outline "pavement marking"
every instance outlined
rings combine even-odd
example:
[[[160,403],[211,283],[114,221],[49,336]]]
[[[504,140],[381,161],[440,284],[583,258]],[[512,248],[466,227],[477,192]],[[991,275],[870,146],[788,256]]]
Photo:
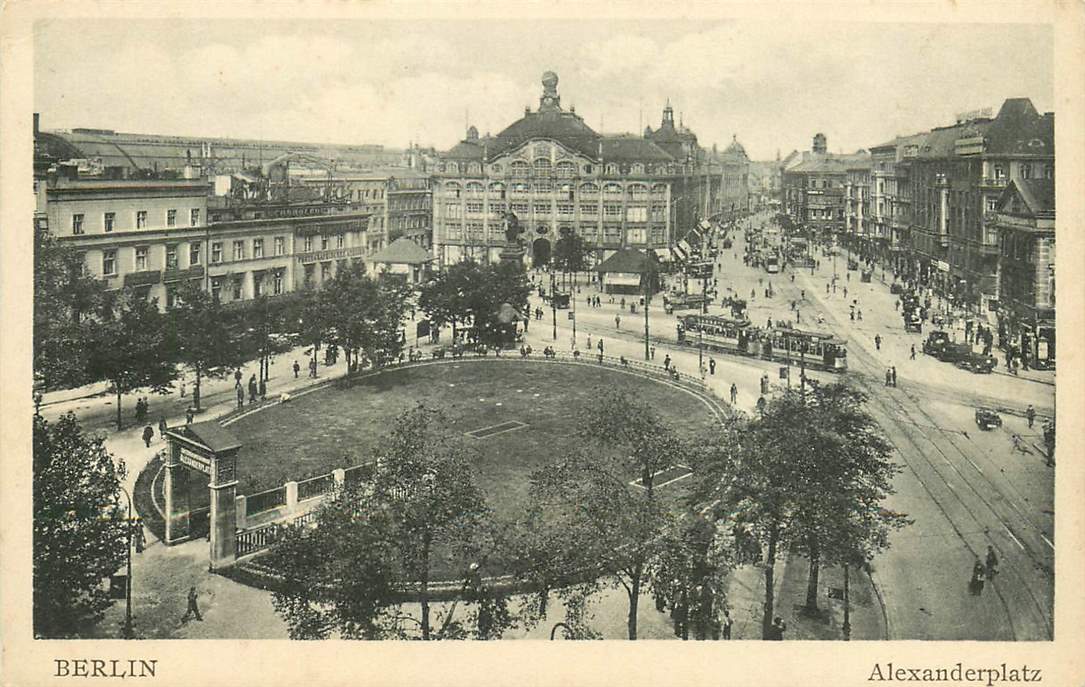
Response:
[[[520,429],[529,426],[525,423],[517,421],[509,421],[503,423],[467,432],[466,435],[477,439],[481,439],[490,437],[499,434]]]
[[[1040,537],[1045,541],[1052,550],[1055,548],[1053,543],[1042,533],[1040,533]]]
[[[978,465],[969,458],[966,455],[966,459],[980,474],[984,474],[983,472]]]
[[[1022,551],[1025,548],[1021,542],[1016,538],[1008,526],[1004,525],[1004,528],[1010,537],[1018,546]]]

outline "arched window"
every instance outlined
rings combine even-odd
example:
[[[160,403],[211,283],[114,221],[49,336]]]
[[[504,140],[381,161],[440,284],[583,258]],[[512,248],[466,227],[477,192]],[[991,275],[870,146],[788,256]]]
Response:
[[[597,196],[599,193],[599,188],[597,184],[591,183],[585,183],[580,186],[580,191],[582,195],[587,196]]]
[[[634,163],[631,167],[631,174],[640,175],[644,173],[644,165],[640,163]]]
[[[458,198],[461,196],[461,187],[459,183],[453,182],[449,182],[445,184],[445,195],[449,197]]]
[[[593,165],[585,163],[582,167],[584,175],[585,174],[592,174],[593,172]]]
[[[469,174],[481,174],[481,167],[480,163],[471,163],[469,167]]]
[[[667,191],[667,186],[661,183],[653,185],[651,191],[652,195],[657,196],[665,196]]]
[[[604,197],[612,199],[620,199],[622,196],[622,185],[614,183],[608,183],[603,188],[603,193]]]
[[[648,195],[648,187],[643,184],[634,184],[629,186],[629,193],[632,198],[637,199],[646,199]]]
[[[545,158],[538,158],[533,162],[534,173],[538,176],[548,176],[551,171],[551,163],[549,159]]]
[[[470,182],[466,184],[466,191],[468,196],[475,197],[481,197],[484,192],[484,188],[482,184],[478,182]]]
[[[501,182],[492,182],[489,186],[489,191],[491,195],[494,195],[499,197],[503,197],[505,192],[505,185]]]
[[[510,166],[510,171],[513,176],[522,177],[530,176],[530,167],[526,161],[520,160],[514,160]]]
[[[528,193],[529,187],[527,183],[521,182],[516,182],[511,185],[511,189],[514,194],[524,194]]]
[[[459,171],[459,167],[457,163],[453,162],[449,162],[447,171],[450,173],[457,174]]]
[[[619,165],[612,163],[606,165],[605,171],[606,175],[611,176],[616,176],[620,174]]]
[[[576,174],[576,168],[575,164],[569,161],[560,161],[555,167],[555,173],[558,178],[573,178]]]

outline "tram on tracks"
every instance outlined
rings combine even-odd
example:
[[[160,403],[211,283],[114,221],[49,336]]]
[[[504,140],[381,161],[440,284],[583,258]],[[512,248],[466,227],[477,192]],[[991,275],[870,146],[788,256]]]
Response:
[[[844,372],[847,368],[846,343],[828,333],[804,330],[782,326],[767,328],[754,327],[748,320],[730,318],[713,315],[688,315],[678,318],[677,335],[680,344],[692,346],[703,345],[707,348],[733,354],[778,361],[803,362],[807,367],[834,372]]]

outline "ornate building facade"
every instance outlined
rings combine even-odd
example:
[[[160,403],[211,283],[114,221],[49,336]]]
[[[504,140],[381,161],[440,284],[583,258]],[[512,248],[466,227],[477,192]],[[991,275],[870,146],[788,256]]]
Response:
[[[524,227],[527,252],[534,264],[547,263],[558,238],[573,231],[594,247],[597,261],[624,247],[653,250],[666,257],[673,242],[694,226],[698,220],[720,212],[721,166],[711,164],[693,133],[674,121],[673,109],[667,104],[659,129],[646,129],[643,135],[603,135],[591,129],[573,109],[563,110],[557,90],[558,77],[549,71],[542,78],[543,91],[537,111],[525,110],[524,116],[494,136],[482,136],[471,126],[465,139],[439,157],[433,166],[433,251],[439,264],[446,265],[467,258],[496,261],[504,240],[503,225],[508,212]]]

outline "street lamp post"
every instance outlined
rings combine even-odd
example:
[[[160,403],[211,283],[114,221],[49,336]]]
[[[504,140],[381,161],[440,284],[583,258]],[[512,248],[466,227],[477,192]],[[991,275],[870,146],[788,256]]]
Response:
[[[126,538],[126,588],[125,592],[126,600],[125,620],[123,628],[123,638],[128,639],[133,639],[134,635],[132,615],[132,557],[131,552],[133,531],[132,500],[130,495],[123,485],[118,485],[121,492],[125,494],[127,501]]]
[[[850,641],[851,634],[850,613],[849,584],[849,567],[848,563],[844,563],[844,619],[842,627],[843,635],[845,641]]]

